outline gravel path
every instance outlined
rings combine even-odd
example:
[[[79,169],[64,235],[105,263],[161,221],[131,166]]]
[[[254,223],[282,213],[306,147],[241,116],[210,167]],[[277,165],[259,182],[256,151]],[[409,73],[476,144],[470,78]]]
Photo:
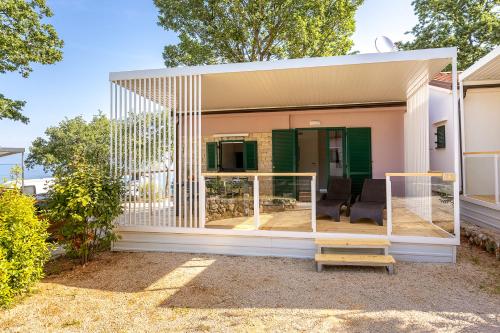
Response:
[[[0,331],[13,332],[81,332],[104,332],[211,331],[224,332],[303,331],[314,332],[337,331],[360,332],[500,332],[500,264],[490,256],[464,245],[459,252],[459,261],[457,265],[397,263],[397,274],[389,277],[383,269],[359,268],[328,268],[322,273],[315,273],[311,260],[158,253],[106,253],[85,267],[79,267],[51,275],[39,284],[37,291],[9,310],[0,311]],[[48,268],[57,271],[65,268],[60,258]]]

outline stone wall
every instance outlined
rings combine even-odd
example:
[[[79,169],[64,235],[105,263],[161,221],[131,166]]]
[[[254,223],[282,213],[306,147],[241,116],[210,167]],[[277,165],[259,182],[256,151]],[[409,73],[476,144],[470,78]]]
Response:
[[[253,204],[253,197],[248,194],[243,194],[243,196],[232,198],[226,198],[219,196],[211,196],[206,199],[206,221],[208,222],[216,220],[238,217],[252,217],[254,213]],[[287,198],[279,198],[264,198],[260,202],[259,212],[264,213],[281,212],[295,209],[297,203],[295,199]]]
[[[272,172],[272,132],[264,132],[262,133],[251,133],[247,136],[241,137],[230,137],[231,140],[253,141],[257,141],[258,159],[258,168],[257,172]],[[202,172],[206,172],[206,142],[217,142],[228,139],[226,138],[215,138],[212,136],[204,136],[202,146]]]
[[[253,141],[257,141],[258,161],[258,170],[249,170],[249,172],[272,172],[272,132],[263,132],[261,133],[251,133],[247,136],[237,137],[230,137],[231,140]],[[202,172],[206,172],[207,167],[206,162],[206,142],[218,142],[229,138],[215,138],[211,136],[204,136],[202,146]],[[272,182],[270,177],[266,177],[264,178],[260,178],[260,191],[261,195],[272,195]]]
[[[495,255],[497,260],[500,260],[500,233],[494,230],[484,228],[462,221],[461,224],[462,234],[466,237],[470,244],[473,244]]]

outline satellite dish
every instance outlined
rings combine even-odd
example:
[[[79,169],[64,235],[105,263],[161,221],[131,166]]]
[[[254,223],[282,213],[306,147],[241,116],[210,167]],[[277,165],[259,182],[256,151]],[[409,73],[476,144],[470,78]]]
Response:
[[[392,40],[385,36],[380,36],[375,39],[375,46],[376,50],[380,53],[389,52],[393,52],[398,51],[398,49],[394,43],[393,44]]]

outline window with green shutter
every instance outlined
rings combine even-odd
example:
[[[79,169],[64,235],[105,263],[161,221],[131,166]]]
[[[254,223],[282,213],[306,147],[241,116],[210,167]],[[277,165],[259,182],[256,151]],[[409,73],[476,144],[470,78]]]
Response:
[[[217,143],[215,142],[208,142],[206,145],[206,153],[207,171],[217,171],[218,167],[217,148]]]
[[[244,169],[247,170],[258,170],[258,156],[257,145],[257,141],[245,141],[244,144]]]
[[[436,147],[437,149],[446,148],[446,138],[445,125],[441,125],[436,127],[436,134],[435,132],[436,138],[436,143],[435,141]]]

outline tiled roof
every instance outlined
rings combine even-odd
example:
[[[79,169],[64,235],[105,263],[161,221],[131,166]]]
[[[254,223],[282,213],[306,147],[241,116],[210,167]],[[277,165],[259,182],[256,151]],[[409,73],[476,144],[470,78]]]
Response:
[[[436,74],[429,84],[433,86],[439,87],[451,90],[452,88],[452,77],[451,72],[441,72],[437,74]],[[457,73],[457,77],[458,75],[460,73]]]

